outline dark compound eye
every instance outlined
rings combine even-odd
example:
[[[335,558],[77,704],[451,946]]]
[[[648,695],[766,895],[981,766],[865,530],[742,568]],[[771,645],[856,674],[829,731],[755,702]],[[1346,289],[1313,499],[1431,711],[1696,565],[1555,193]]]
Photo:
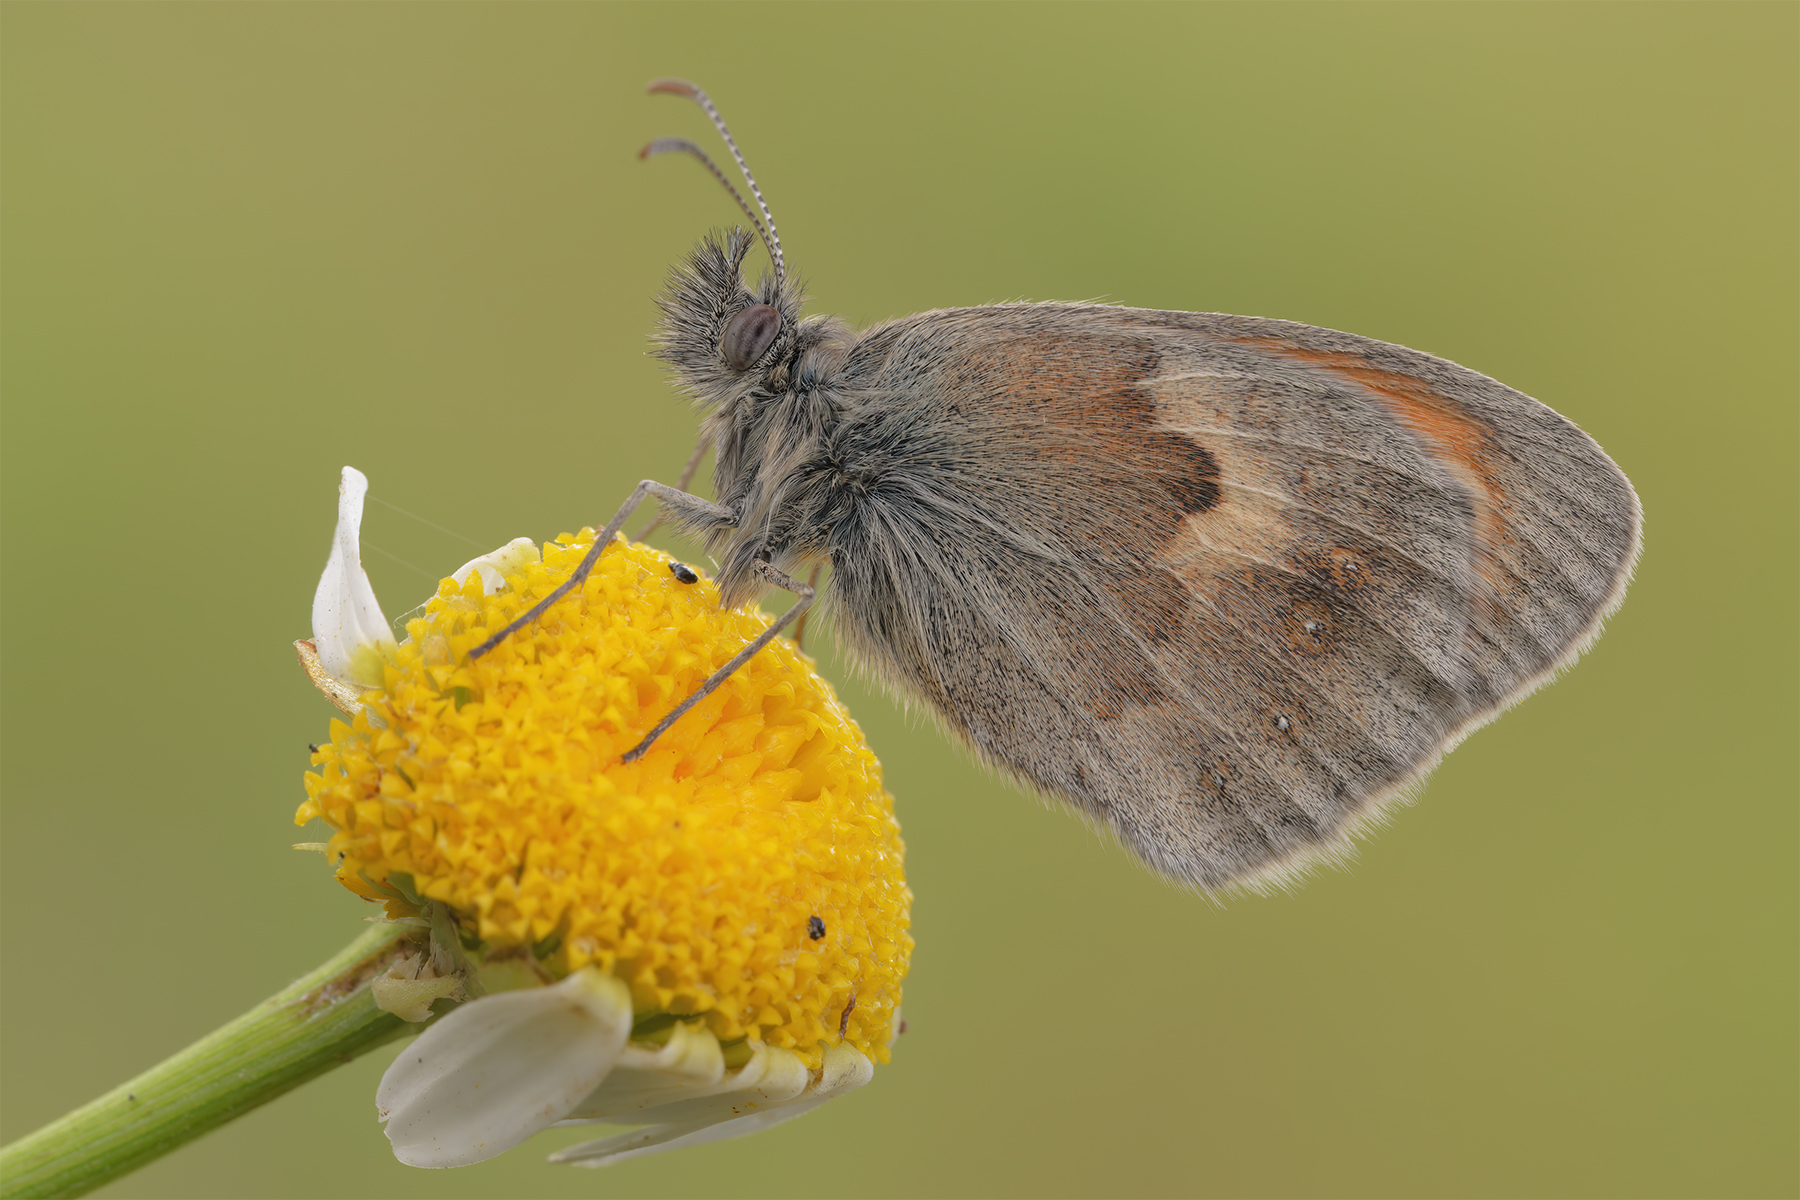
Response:
[[[825,925],[820,917],[814,915],[809,917],[807,928],[809,939],[818,940],[824,938],[826,931]]]
[[[781,327],[781,315],[772,305],[758,304],[742,310],[728,321],[721,338],[721,350],[727,362],[735,370],[744,371],[757,361],[773,342]]]
[[[697,582],[699,578],[698,574],[688,566],[680,562],[671,560],[668,565],[671,572],[678,581],[684,584],[692,584]]]

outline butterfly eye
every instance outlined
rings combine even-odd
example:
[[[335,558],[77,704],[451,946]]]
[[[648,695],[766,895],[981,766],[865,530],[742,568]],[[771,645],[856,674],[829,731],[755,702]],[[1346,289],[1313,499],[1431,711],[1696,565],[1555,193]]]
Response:
[[[757,304],[740,311],[728,321],[721,339],[721,350],[728,363],[734,370],[744,371],[760,358],[774,340],[781,327],[781,317],[776,308],[766,304]]]

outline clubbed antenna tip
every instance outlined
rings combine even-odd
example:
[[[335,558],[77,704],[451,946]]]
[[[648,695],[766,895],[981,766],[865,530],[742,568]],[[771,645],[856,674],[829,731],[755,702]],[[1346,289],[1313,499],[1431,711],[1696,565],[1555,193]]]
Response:
[[[664,153],[685,153],[699,160],[732,195],[758,232],[770,254],[775,270],[777,286],[785,279],[785,265],[778,234],[772,214],[743,156],[716,107],[704,91],[689,81],[673,78],[660,78],[647,85],[647,92],[653,94],[663,93],[684,96],[699,105],[715,126],[731,153],[766,224],[759,221],[747,202],[713,161],[694,142],[679,138],[661,138],[651,142],[640,151],[639,157],[646,159]]]

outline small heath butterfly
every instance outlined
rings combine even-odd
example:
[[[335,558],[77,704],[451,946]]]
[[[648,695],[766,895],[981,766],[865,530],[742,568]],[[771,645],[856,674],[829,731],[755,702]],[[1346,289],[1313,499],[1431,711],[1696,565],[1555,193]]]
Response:
[[[1081,810],[1172,881],[1203,889],[1279,882],[1315,859],[1343,853],[1349,833],[1416,782],[1455,744],[1575,660],[1621,601],[1639,549],[1640,507],[1629,481],[1591,438],[1540,402],[1455,363],[1364,337],[1273,319],[1068,303],[1020,303],[931,311],[856,330],[832,316],[805,316],[768,208],[714,105],[693,83],[663,79],[649,88],[694,99],[710,116],[743,173],[755,210],[693,142],[663,138],[643,151],[694,155],[731,191],[769,252],[775,272],[750,286],[741,273],[754,238],[742,229],[700,243],[663,294],[659,353],[705,413],[700,446],[715,450],[716,502],[645,480],[596,542],[583,574],[646,496],[709,546],[727,607],[779,585],[801,599],[706,686],[708,691],[811,605],[815,590],[788,573],[827,562],[838,631],[853,656],[930,710],[984,762]],[[691,696],[627,758],[639,756],[697,697]]]

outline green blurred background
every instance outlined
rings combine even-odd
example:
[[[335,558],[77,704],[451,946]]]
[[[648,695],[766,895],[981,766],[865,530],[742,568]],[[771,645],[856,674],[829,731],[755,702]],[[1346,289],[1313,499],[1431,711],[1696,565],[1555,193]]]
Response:
[[[288,843],[308,750],[333,715],[293,662],[333,522],[338,467],[364,469],[379,502],[364,529],[373,582],[395,615],[477,551],[602,520],[641,476],[674,477],[694,423],[644,352],[665,267],[736,210],[692,162],[633,159],[653,135],[712,136],[696,108],[641,88],[663,73],[699,79],[724,106],[823,310],[864,322],[927,308],[1026,297],[1279,316],[1388,339],[1458,360],[1539,397],[1586,427],[1633,476],[1647,507],[1647,553],[1629,601],[1579,669],[1461,748],[1355,864],[1286,895],[1214,905],[1163,885],[1077,823],[993,781],[816,646],[885,760],[909,844],[918,944],[903,1041],[871,1087],[774,1133],[590,1173],[543,1164],[560,1131],[478,1168],[429,1174],[396,1165],[374,1120],[372,1092],[391,1050],[326,1077],[106,1190],[112,1196],[1794,1195],[1796,1181],[1796,7],[1792,4],[946,6],[8,5],[4,7],[4,1138],[20,1136],[249,1007],[356,934],[365,909]]]

